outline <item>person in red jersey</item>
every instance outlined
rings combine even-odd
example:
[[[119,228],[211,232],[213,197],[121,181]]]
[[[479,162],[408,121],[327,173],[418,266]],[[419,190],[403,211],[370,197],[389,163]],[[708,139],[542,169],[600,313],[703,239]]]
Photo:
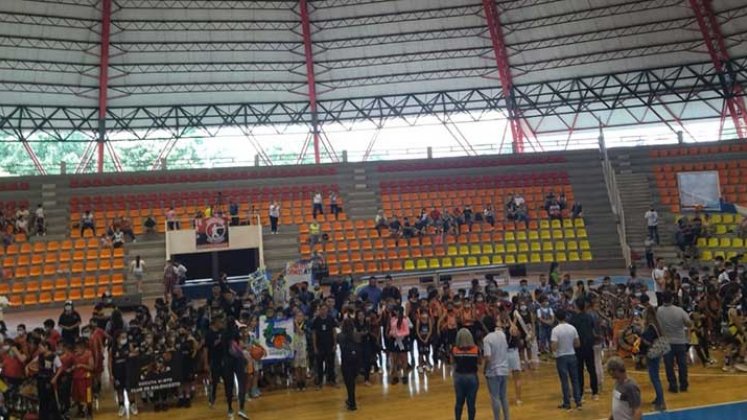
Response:
[[[81,338],[76,341],[74,356],[74,361],[72,373],[72,401],[78,405],[78,417],[84,417],[91,420],[93,417],[92,405],[93,401],[93,393],[92,389],[93,385],[94,358],[92,352],[88,348],[88,342],[85,338]]]

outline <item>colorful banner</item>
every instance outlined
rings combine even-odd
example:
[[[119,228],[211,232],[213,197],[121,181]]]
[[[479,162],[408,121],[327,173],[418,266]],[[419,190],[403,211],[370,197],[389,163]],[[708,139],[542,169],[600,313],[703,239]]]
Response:
[[[292,318],[282,319],[272,319],[268,320],[266,316],[259,317],[259,327],[258,336],[260,344],[266,350],[266,356],[261,360],[264,362],[275,362],[293,359],[294,354],[291,346],[294,326]]]
[[[290,287],[298,283],[307,282],[309,287],[313,287],[312,280],[313,280],[310,260],[299,260],[294,262],[288,262],[286,265],[284,277],[285,277],[285,283],[286,289],[290,289]]]
[[[136,373],[137,375],[129,381],[132,388],[130,392],[135,392],[152,391],[164,389],[177,388],[181,385],[182,359],[181,354],[174,352],[167,352],[156,358],[152,357],[142,357],[132,363],[134,364],[128,367],[128,374]]]
[[[227,220],[217,216],[213,216],[204,220],[195,226],[196,245],[196,249],[204,249],[225,248],[229,248],[229,230]]]

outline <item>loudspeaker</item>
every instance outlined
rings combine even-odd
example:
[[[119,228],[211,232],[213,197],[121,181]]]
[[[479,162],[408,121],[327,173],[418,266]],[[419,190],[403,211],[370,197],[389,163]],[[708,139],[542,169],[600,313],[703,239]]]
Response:
[[[131,310],[142,304],[142,295],[138,293],[135,294],[125,295],[113,298],[113,302],[119,309],[124,310]]]
[[[527,272],[526,269],[526,265],[524,264],[516,264],[514,265],[509,265],[508,270],[509,268],[509,275],[512,277],[525,277]]]

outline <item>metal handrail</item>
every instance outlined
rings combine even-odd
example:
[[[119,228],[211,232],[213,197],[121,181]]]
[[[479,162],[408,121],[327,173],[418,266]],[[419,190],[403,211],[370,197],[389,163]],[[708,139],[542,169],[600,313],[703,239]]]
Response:
[[[628,244],[625,217],[622,199],[620,193],[618,186],[614,169],[607,152],[602,141],[602,154],[603,158],[602,163],[604,178],[611,205],[612,211],[616,218],[616,222],[617,230],[620,241],[623,256],[628,267],[632,264],[632,259],[631,250]]]

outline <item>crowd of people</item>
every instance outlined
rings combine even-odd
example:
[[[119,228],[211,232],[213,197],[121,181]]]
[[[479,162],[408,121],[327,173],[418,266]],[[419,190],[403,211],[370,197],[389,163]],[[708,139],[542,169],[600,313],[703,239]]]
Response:
[[[633,274],[627,283],[572,281],[570,274],[561,274],[557,263],[533,285],[522,279],[517,292],[508,293],[490,276],[454,291],[449,283],[401,291],[391,277],[369,279],[357,288],[352,278],[336,280],[325,290],[301,282],[286,290],[282,277],[275,278],[266,290],[237,294],[222,277],[214,286],[206,302],[190,302],[178,285],[178,266],[171,262],[164,271],[175,281],[166,298],[157,300],[154,308],[138,307],[133,318],[126,320],[108,294],[95,306],[92,319],[83,321],[71,302],[66,302],[60,318],[31,329],[19,324],[15,335],[3,330],[4,345],[0,351],[2,378],[9,387],[0,410],[19,409],[28,387],[35,388],[42,419],[76,411],[91,418],[106,376],[116,392],[120,415],[189,406],[204,384],[210,406],[217,404],[217,390],[222,382],[229,416],[247,417],[246,400],[261,397],[262,391],[288,387],[304,391],[310,383],[320,388],[344,383],[348,391],[346,405],[351,411],[357,409],[355,389],[358,377],[370,386],[380,372],[394,385],[408,382],[412,370],[425,375],[439,363],[453,366],[456,397],[455,418],[459,419],[464,404],[470,419],[474,419],[478,364],[485,360],[484,372],[496,417],[509,411],[508,382],[513,384],[515,404],[522,404],[522,371],[539,368],[541,359],[555,361],[561,384],[560,409],[582,408],[588,374],[591,400],[597,400],[604,381],[603,360],[605,356],[619,394],[626,396],[625,404],[612,405],[640,415],[640,392],[614,355],[635,361],[636,369],[647,369],[656,392],[654,408],[666,409],[658,368],[663,360],[670,392],[688,392],[687,370],[692,347],[703,366],[716,366],[713,345],[723,350],[723,370],[744,369],[745,341],[744,307],[747,294],[747,276],[730,261],[708,273],[692,271],[686,274],[660,261],[652,274],[658,306],[652,306],[645,282]],[[293,319],[292,359],[265,366],[257,326],[261,315],[271,319]],[[131,366],[145,359],[157,366],[174,357],[184,360],[178,387],[141,392],[134,388]],[[336,353],[341,354],[340,376],[338,380]]]
[[[26,205],[21,205],[13,212],[12,210],[7,212],[0,210],[0,233],[2,236],[2,245],[6,248],[14,242],[16,235],[22,235],[27,239],[31,236],[35,235],[40,236],[45,236],[47,231],[45,215],[43,206],[40,203],[33,212]]]

